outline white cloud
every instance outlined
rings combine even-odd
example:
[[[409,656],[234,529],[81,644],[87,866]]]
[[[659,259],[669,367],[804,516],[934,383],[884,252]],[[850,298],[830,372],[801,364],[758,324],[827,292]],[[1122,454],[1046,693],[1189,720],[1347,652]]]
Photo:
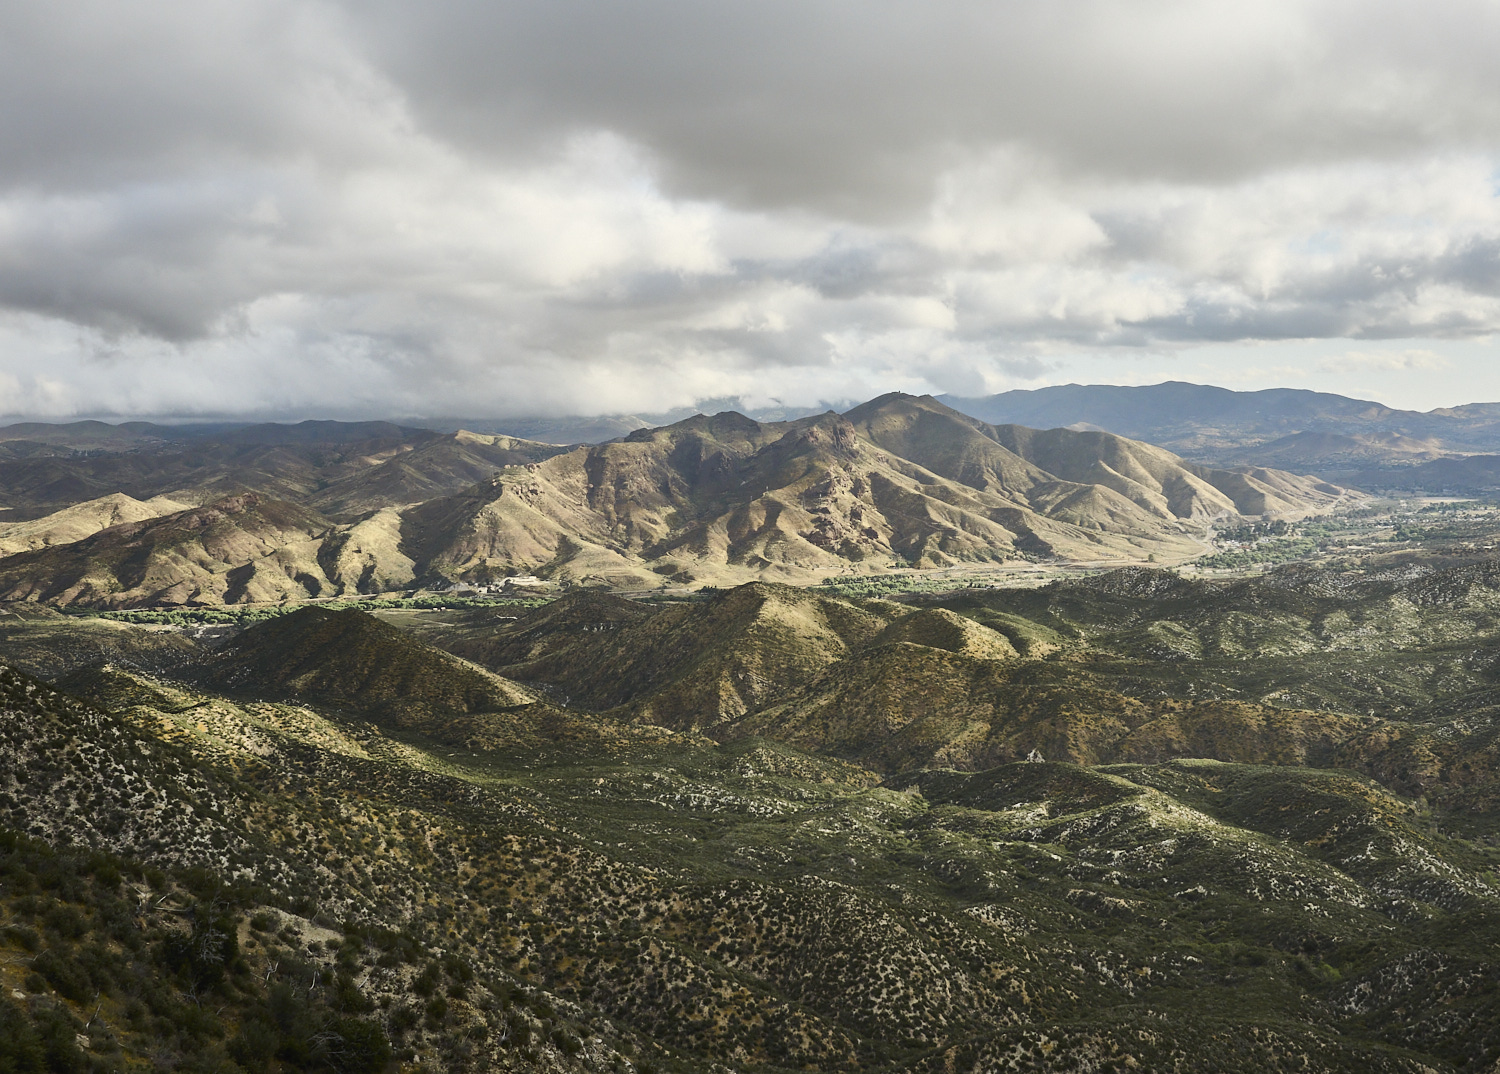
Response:
[[[1453,362],[1430,350],[1416,349],[1397,352],[1379,351],[1353,351],[1321,361],[1318,366],[1323,372],[1344,373],[1444,371],[1452,368]]]

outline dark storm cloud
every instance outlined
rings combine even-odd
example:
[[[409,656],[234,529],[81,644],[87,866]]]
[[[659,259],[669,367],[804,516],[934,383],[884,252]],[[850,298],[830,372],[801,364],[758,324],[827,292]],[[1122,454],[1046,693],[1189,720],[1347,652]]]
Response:
[[[908,207],[929,197],[935,172],[991,145],[1017,143],[1033,147],[1071,168],[1108,176],[1218,182],[1296,163],[1407,154],[1437,145],[1495,144],[1500,116],[1500,67],[1493,63],[1500,8],[1476,1],[1427,8],[1388,0],[1364,3],[990,2],[807,2],[776,0],[751,5],[669,0],[613,5],[564,0],[439,0],[431,5],[385,4],[376,20],[362,20],[385,66],[397,74],[424,122],[477,149],[506,156],[519,147],[537,149],[567,130],[612,129],[651,148],[681,187],[694,195],[778,206],[821,206],[840,212]]]

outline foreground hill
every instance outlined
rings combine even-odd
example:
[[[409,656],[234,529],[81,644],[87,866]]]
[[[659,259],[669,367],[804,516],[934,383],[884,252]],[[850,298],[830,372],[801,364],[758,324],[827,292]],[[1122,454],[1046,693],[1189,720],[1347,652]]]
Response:
[[[754,577],[803,580],[857,563],[935,566],[1035,557],[1106,560],[1189,555],[1200,549],[1192,535],[1206,518],[1227,514],[1298,514],[1324,509],[1338,500],[1341,490],[1317,481],[1271,471],[1226,471],[1191,466],[1167,452],[1104,434],[991,427],[932,401],[893,394],[851,411],[765,425],[736,414],[698,417],[661,429],[637,431],[619,443],[582,448],[501,476],[454,497],[432,501],[403,514],[403,552],[433,572],[474,579],[537,569],[557,578],[596,578],[642,585],[667,577],[683,582],[743,581]]]
[[[1436,827],[1427,807],[1347,772],[1183,761],[1092,769],[1053,762],[897,774],[880,786],[863,770],[759,739],[720,746],[672,738],[538,759],[536,750],[441,750],[349,711],[250,695],[248,679],[232,699],[116,671],[72,678],[89,703],[0,669],[0,945],[0,1056],[70,1070],[169,1063],[180,1069],[518,1071],[839,1071],[1142,1070],[1440,1072],[1485,1068],[1500,1052],[1494,976],[1500,967],[1495,855],[1460,817]],[[363,681],[367,669],[320,670],[310,658],[306,672],[329,684]],[[909,633],[953,642],[937,614]],[[887,637],[875,650],[922,647]]]
[[[897,610],[876,605],[859,607],[783,585],[752,583],[696,603],[669,605],[654,611],[632,601],[586,593],[566,596],[509,623],[488,628],[485,613],[475,613],[468,628],[433,635],[433,640],[506,676],[548,684],[569,705],[598,710],[619,709],[624,718],[679,730],[708,729],[760,707],[877,636]]]
[[[691,602],[653,605],[593,594],[574,594],[510,620],[479,610],[416,626],[430,642],[541,689],[559,703],[639,724],[702,732],[722,741],[761,736],[836,756],[885,774],[934,766],[974,770],[1030,756],[1086,764],[1201,758],[1240,763],[1352,768],[1453,809],[1484,815],[1500,800],[1500,690],[1489,648],[1500,639],[1500,562],[1444,568],[1404,568],[1345,575],[1296,567],[1233,583],[1182,579],[1170,571],[1135,569],[1029,590],[961,590],[954,594],[907,598],[917,609],[756,583]]]
[[[431,727],[453,717],[518,707],[537,700],[532,692],[423,643],[357,609],[333,610],[309,607],[256,624],[191,670],[196,679],[222,690],[251,691],[261,696],[293,696],[337,707],[351,708],[403,727]]]

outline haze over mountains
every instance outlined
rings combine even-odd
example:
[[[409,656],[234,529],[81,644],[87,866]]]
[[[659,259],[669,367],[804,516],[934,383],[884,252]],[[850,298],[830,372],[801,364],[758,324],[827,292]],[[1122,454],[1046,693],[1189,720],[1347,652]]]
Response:
[[[665,584],[737,583],[757,578],[815,581],[830,572],[1051,559],[1116,562],[1195,555],[1208,520],[1232,516],[1297,516],[1328,509],[1344,495],[1337,486],[1275,470],[1210,468],[1191,464],[1162,449],[1106,433],[987,425],[927,398],[890,395],[850,410],[764,424],[731,412],[632,433],[621,441],[569,450],[501,436],[404,430],[378,423],[352,427],[303,424],[279,439],[275,428],[251,427],[176,447],[16,458],[0,463],[0,481],[19,516],[112,487],[108,493],[12,529],[26,549],[0,561],[0,598],[93,606],[250,602],[380,591],[453,580],[486,583],[517,574],[650,588]],[[197,505],[151,517],[146,495]]]

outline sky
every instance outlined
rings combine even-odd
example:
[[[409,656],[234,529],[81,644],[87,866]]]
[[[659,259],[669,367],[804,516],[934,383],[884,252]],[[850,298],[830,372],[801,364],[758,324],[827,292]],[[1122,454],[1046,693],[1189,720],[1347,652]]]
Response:
[[[1114,0],[634,0],[630,4],[575,0],[152,0],[15,1],[0,6],[0,417],[48,419],[512,416],[662,411],[728,395],[759,405],[861,400],[889,390],[975,395],[1068,382],[1142,384],[1175,378],[1239,389],[1304,386],[1421,410],[1500,396],[1500,2]]]

